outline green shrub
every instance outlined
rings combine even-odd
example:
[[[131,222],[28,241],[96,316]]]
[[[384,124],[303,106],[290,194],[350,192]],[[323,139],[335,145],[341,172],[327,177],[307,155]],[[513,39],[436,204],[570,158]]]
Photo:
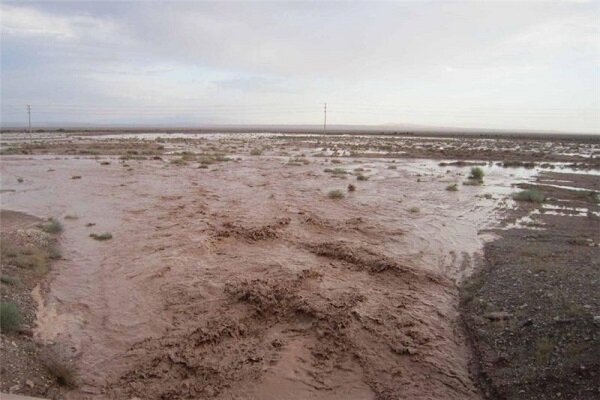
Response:
[[[62,232],[63,228],[62,224],[57,220],[53,218],[50,218],[47,222],[41,225],[41,229],[46,232],[52,234],[56,234]]]
[[[19,286],[21,282],[19,278],[15,277],[7,276],[8,275],[4,275],[0,276],[0,282],[1,282],[8,285],[15,286]]]
[[[473,180],[482,181],[484,176],[484,172],[482,168],[478,167],[472,167],[468,178]]]
[[[76,370],[70,362],[66,360],[66,357],[62,357],[54,352],[47,352],[42,357],[42,361],[48,370],[55,378],[58,384],[65,387],[74,388],[79,385],[79,377]]]
[[[9,303],[0,303],[0,330],[3,332],[9,332],[18,330],[21,322],[21,315],[16,305],[13,303],[7,302]]]
[[[535,190],[527,189],[529,190],[524,190],[513,195],[513,198],[518,201],[524,201],[537,203],[541,203],[545,200],[545,196],[541,193],[539,191]]]
[[[89,236],[94,239],[100,241],[110,240],[113,237],[111,233],[106,232],[101,234],[91,233]]]
[[[170,162],[170,164],[180,166],[187,165],[187,161],[183,158],[179,158],[175,159],[172,159]]]
[[[328,192],[328,197],[332,199],[340,199],[344,198],[344,193],[340,190],[330,190],[332,191]]]

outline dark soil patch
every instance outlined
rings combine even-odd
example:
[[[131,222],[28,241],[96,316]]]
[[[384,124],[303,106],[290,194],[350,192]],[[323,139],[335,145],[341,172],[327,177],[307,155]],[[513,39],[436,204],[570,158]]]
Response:
[[[583,196],[576,191],[541,185],[530,185],[540,191],[551,203],[569,207],[586,207],[590,212],[585,216],[562,215],[535,214],[531,216],[543,230],[515,229],[497,231],[499,239],[485,245],[485,263],[482,269],[471,277],[462,288],[461,310],[477,360],[474,367],[483,390],[489,399],[598,399],[600,395],[600,298],[597,291],[600,285],[600,220],[593,212],[600,210],[593,196]],[[560,179],[571,181],[564,186],[584,187],[594,191],[598,180],[593,176],[560,174]],[[534,208],[543,206],[520,202],[514,214],[521,215]],[[553,173],[540,176],[541,181],[553,178]]]

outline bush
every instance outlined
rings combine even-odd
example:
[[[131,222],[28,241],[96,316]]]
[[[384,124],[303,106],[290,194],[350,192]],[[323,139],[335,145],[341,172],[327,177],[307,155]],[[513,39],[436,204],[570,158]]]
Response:
[[[453,183],[453,184],[448,185],[446,188],[447,191],[458,191],[458,185],[457,183]]]
[[[46,223],[41,225],[41,229],[46,232],[52,234],[56,234],[62,232],[63,228],[62,224],[57,220],[53,218],[50,218]]]
[[[358,174],[357,176],[357,180],[360,181],[367,181],[368,179],[368,177],[361,174]]]
[[[5,332],[9,332],[18,330],[21,322],[21,315],[17,307],[14,303],[0,303],[0,331]]]
[[[53,352],[47,352],[42,358],[43,363],[51,374],[55,377],[58,384],[65,387],[74,388],[78,386],[79,380],[78,375],[72,364],[62,357]]]
[[[468,178],[473,180],[482,181],[484,176],[484,172],[482,168],[478,167],[472,167],[471,170],[470,174]]]
[[[513,195],[513,198],[518,201],[524,201],[537,203],[541,203],[545,200],[545,196],[541,193],[539,191],[528,189],[529,190],[524,190],[520,192]]]
[[[356,188],[353,184],[349,184],[347,188],[349,192],[353,192],[357,189]]]
[[[0,276],[0,282],[1,282],[8,285],[15,286],[19,286],[21,282],[19,278],[15,277],[7,276],[8,275],[4,275]]]
[[[112,234],[107,232],[99,234],[93,233],[92,232],[89,236],[94,239],[99,241],[103,241],[112,239]]]
[[[250,150],[250,155],[254,156],[258,156],[262,155],[262,150],[258,148],[254,148]]]
[[[332,191],[328,192],[328,197],[332,199],[340,199],[344,198],[344,193],[340,190],[330,190]]]
[[[172,159],[170,162],[170,164],[180,166],[187,165],[187,161],[183,158],[179,158],[175,159]]]

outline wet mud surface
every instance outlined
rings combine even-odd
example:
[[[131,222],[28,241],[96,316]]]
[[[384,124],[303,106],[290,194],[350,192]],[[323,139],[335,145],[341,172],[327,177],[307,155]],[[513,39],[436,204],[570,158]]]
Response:
[[[159,155],[139,154],[130,141],[121,144],[138,154],[119,151],[118,156],[4,155],[2,161],[2,207],[62,219],[65,228],[61,236],[62,255],[42,291],[34,336],[42,343],[62,345],[76,361],[82,384],[76,389],[63,391],[66,398],[81,399],[149,398],[380,399],[474,399],[483,396],[469,370],[471,354],[459,314],[459,286],[481,260],[484,242],[494,237],[480,231],[496,227],[498,214],[511,204],[508,196],[519,189],[511,183],[529,183],[539,170],[511,169],[484,162],[485,184],[464,185],[470,166],[438,165],[440,161],[343,156],[292,140],[283,143],[277,139],[250,140],[226,138],[166,141]],[[111,233],[109,240],[94,240],[89,234]],[[334,188],[343,192],[341,200],[327,197]],[[446,190],[453,182],[461,186],[457,193]],[[259,145],[261,156],[248,154]]]

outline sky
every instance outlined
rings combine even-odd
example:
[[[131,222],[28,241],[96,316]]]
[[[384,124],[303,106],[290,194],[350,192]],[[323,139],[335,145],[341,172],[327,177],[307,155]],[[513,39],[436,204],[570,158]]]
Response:
[[[600,133],[600,1],[536,2],[200,2],[147,1],[53,2],[1,1],[0,6],[1,44],[1,122],[3,126],[27,124],[26,104],[31,104],[32,125],[153,125],[192,126],[208,124],[323,124],[323,103],[327,103],[328,124],[481,128]]]

